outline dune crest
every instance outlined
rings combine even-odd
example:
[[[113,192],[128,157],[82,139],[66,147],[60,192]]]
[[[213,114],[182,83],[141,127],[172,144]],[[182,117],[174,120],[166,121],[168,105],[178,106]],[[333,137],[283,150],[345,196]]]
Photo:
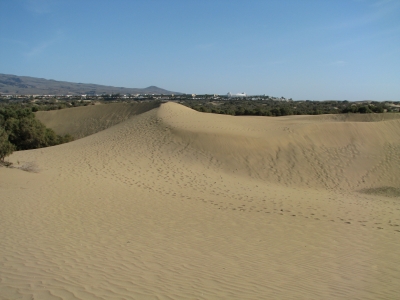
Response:
[[[352,191],[387,186],[400,187],[400,168],[396,167],[400,164],[400,130],[400,119],[389,117],[371,117],[367,115],[359,115],[351,118],[345,115],[333,116],[324,116],[323,123],[320,116],[298,116],[282,118],[266,117],[237,117],[198,113],[189,109],[170,103],[162,106],[159,110],[159,116],[183,142],[213,156],[221,168],[227,172],[245,175],[255,179],[291,186],[298,186]],[[361,117],[368,121],[374,119],[381,122],[371,122],[365,123]],[[350,123],[349,119],[358,120]]]
[[[399,157],[399,120],[364,122],[323,121],[309,117],[268,118],[262,117],[234,117],[199,113],[175,103],[166,103],[157,108],[132,116],[113,126],[70,143],[48,148],[16,152],[9,159],[17,166],[33,162],[40,172],[34,173],[0,167],[0,299],[288,299],[394,299],[400,293],[396,279],[400,276],[400,203],[396,197],[386,197],[377,193],[381,186],[391,193],[396,193],[399,185],[398,161]],[[370,193],[358,193],[365,188]]]

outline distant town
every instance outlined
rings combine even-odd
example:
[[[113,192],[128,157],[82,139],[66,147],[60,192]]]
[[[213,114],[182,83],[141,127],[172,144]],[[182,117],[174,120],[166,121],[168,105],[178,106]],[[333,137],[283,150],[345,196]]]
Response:
[[[295,100],[281,96],[277,97],[266,95],[248,95],[245,93],[234,94],[228,93],[224,95],[211,94],[123,94],[115,93],[117,94],[100,94],[62,95],[22,95],[0,94],[0,106],[9,105],[16,105],[23,107],[30,108],[33,112],[37,111],[54,110],[83,106],[104,104],[120,102],[125,103],[157,101],[158,102],[176,102],[201,112],[232,115],[280,116],[293,115],[312,115],[327,114],[350,113],[396,113],[400,112],[400,101],[373,101],[369,100],[352,102],[348,101],[327,100],[323,101],[299,100]]]
[[[70,95],[29,95],[7,94],[0,94],[0,100],[4,101],[21,102],[28,101],[32,102],[49,101],[68,101],[66,102],[84,100],[84,102],[101,101],[113,101],[120,102],[124,100],[128,101],[131,100],[135,101],[148,100],[161,100],[168,101],[191,100],[244,100],[242,99],[251,100],[258,100],[289,101],[293,101],[293,98],[276,97],[265,95],[248,95],[244,93],[233,94],[229,92],[225,95],[211,94],[137,94],[92,94]]]

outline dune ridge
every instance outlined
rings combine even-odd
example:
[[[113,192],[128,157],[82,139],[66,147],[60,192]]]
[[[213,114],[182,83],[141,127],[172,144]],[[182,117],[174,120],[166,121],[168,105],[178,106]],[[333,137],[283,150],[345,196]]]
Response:
[[[385,185],[395,187],[400,186],[400,168],[396,168],[400,161],[400,144],[400,118],[386,117],[387,121],[379,115],[374,119],[379,122],[362,123],[362,116],[352,117],[358,122],[350,122],[348,116],[325,116],[323,123],[320,116],[304,116],[280,118],[222,116],[209,114],[201,115],[183,107],[179,107],[179,118],[175,117],[178,108],[174,107],[174,112],[164,112],[166,108],[159,111],[161,115],[167,114],[163,119],[185,143],[212,154],[219,163],[221,168],[229,172],[239,173],[252,178],[292,186],[320,187],[328,189],[355,190],[375,188]],[[365,116],[365,120],[373,120],[370,116]]]
[[[0,168],[0,237],[3,242],[0,251],[0,299],[331,299],[395,299],[399,293],[400,255],[398,251],[400,231],[400,203],[396,197],[360,193],[358,190],[400,186],[397,165],[399,154],[399,119],[378,122],[361,122],[323,121],[309,117],[268,118],[260,117],[234,117],[199,113],[174,103],[166,103],[159,107],[131,117],[107,129],[70,143],[44,149],[16,152],[9,159],[17,166],[32,162],[38,167],[38,174],[15,169]]]

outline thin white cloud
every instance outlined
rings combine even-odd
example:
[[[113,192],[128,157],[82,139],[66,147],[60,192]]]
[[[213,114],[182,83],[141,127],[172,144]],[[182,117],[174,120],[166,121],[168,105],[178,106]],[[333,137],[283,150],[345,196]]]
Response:
[[[393,3],[393,0],[379,0],[381,1],[376,1],[376,2],[372,4],[372,6],[377,7],[381,7],[386,5],[390,3]]]
[[[339,22],[333,25],[328,29],[345,29],[363,26],[371,24],[371,23],[379,21],[392,14],[397,13],[400,7],[400,2],[395,2],[391,0],[379,0],[369,5],[373,11],[369,13],[363,15],[356,18],[349,19],[345,21]]]
[[[52,12],[52,6],[54,2],[53,0],[26,0],[25,5],[26,8],[30,11],[36,14],[47,14]]]
[[[45,52],[47,49],[61,41],[63,38],[63,34],[60,30],[56,33],[56,37],[42,42],[34,46],[27,52],[25,54],[26,57],[32,57],[37,56]]]
[[[27,57],[31,57],[36,56],[41,54],[48,48],[53,44],[54,44],[54,41],[47,41],[33,47],[28,53],[27,51],[26,55]]]
[[[274,65],[283,64],[287,62],[283,60],[276,60],[274,61],[270,61],[266,63],[270,65]]]
[[[347,64],[347,62],[342,60],[338,60],[328,63],[329,66],[343,66]]]
[[[211,50],[215,47],[215,43],[208,43],[204,44],[200,44],[196,45],[196,48],[200,50]]]
[[[5,38],[0,38],[1,43],[5,45],[10,44],[14,44],[20,46],[24,46],[24,47],[28,44],[25,42],[20,40]]]
[[[347,47],[364,42],[364,41],[382,38],[389,39],[398,37],[400,33],[400,26],[396,27],[382,30],[379,30],[375,31],[377,32],[360,35],[355,38],[350,38],[336,42],[336,43],[330,44],[327,46],[331,49],[336,48],[342,48]]]
[[[286,64],[286,61],[284,60],[277,60],[273,61],[266,61],[262,63],[243,64],[236,65],[239,67],[242,67],[248,69],[256,69],[273,68],[277,65],[281,65]]]

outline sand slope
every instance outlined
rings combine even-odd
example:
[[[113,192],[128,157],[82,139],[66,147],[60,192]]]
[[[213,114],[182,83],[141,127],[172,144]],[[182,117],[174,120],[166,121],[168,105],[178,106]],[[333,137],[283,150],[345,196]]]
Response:
[[[90,135],[108,128],[126,120],[133,116],[147,111],[159,106],[159,102],[144,102],[140,103],[113,103],[104,105],[86,106],[79,107],[60,110],[46,111],[40,111],[35,114],[37,118],[48,127],[53,129],[56,133],[61,135],[70,134],[76,139],[78,139]]]
[[[295,117],[276,118],[224,116],[198,113],[177,104],[167,103],[160,107],[132,117],[108,129],[64,145],[42,149],[14,153],[10,158],[17,167],[31,164],[38,173],[0,167],[0,299],[364,299],[396,299],[399,293],[400,267],[400,201],[396,193],[399,183],[398,161],[400,152],[399,119],[376,122],[348,121],[333,118]]]
[[[321,117],[304,116],[280,118],[218,116],[210,114],[200,115],[181,106],[178,119],[171,111],[164,119],[184,141],[197,148],[210,153],[218,160],[222,169],[234,173],[265,181],[279,183],[289,186],[321,187],[326,189],[355,190],[385,186],[400,187],[400,130],[400,119],[382,122],[340,122],[341,116],[334,116],[329,122],[327,117],[320,123]],[[368,120],[372,119],[368,116],[364,116]],[[363,116],[357,115],[358,119]]]

